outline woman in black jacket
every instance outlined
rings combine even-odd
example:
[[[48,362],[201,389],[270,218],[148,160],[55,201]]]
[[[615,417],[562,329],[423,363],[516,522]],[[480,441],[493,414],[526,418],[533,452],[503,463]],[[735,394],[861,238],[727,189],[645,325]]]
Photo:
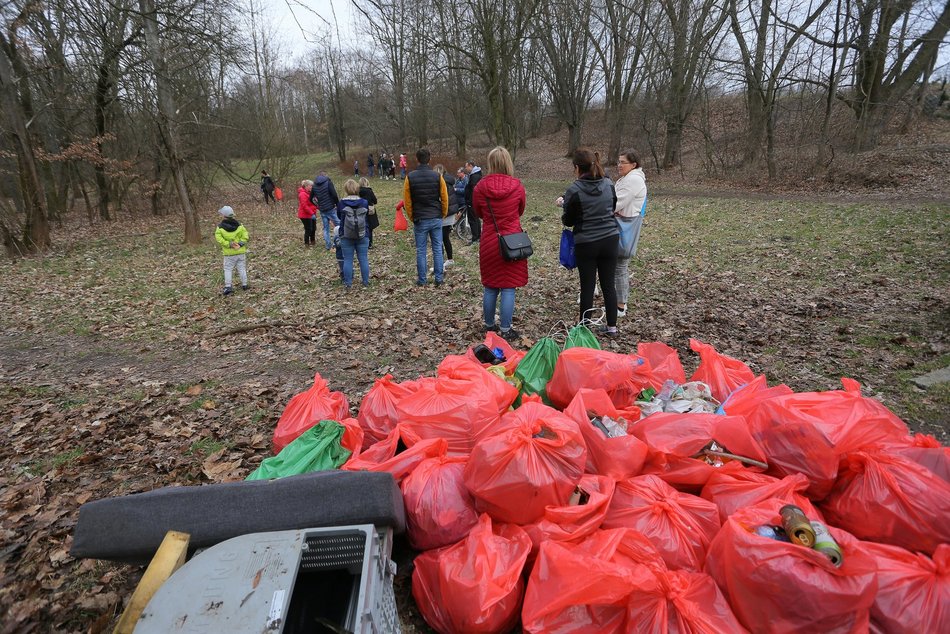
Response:
[[[378,202],[377,198],[367,178],[364,177],[359,180],[360,189],[359,190],[359,197],[365,199],[369,206],[369,212],[367,218],[367,232],[369,240],[368,248],[373,248],[373,229],[379,226],[379,221],[376,209]]]
[[[597,154],[584,147],[574,151],[573,162],[576,180],[555,203],[563,208],[562,222],[565,226],[573,227],[575,254],[580,281],[580,319],[581,323],[590,319],[596,281],[599,276],[605,305],[607,326],[601,333],[610,336],[616,336],[617,306],[614,280],[618,248],[619,230],[614,215],[617,200],[612,182],[606,176]]]

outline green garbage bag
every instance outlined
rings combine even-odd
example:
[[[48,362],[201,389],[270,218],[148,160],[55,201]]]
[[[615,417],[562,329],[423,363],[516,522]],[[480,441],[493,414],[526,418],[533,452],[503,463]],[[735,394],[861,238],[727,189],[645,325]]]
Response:
[[[324,420],[307,430],[289,444],[275,456],[265,459],[257,469],[247,476],[246,480],[272,479],[316,471],[337,469],[349,459],[351,451],[342,447],[341,440],[345,430],[343,425],[335,421]]]
[[[519,396],[519,405],[521,395],[538,394],[546,404],[550,404],[546,392],[546,385],[553,375],[554,369],[560,350],[556,342],[547,336],[537,341],[519,363],[513,375],[520,380],[522,384]]]
[[[569,332],[564,347],[565,350],[569,348],[578,347],[583,347],[600,350],[601,347],[596,337],[590,329],[584,325],[575,325]]]

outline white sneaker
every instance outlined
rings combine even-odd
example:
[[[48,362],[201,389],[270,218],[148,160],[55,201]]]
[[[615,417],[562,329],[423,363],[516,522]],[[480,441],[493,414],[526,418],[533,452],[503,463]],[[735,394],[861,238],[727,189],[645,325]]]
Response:
[[[618,308],[617,312],[617,316],[618,318],[623,317],[625,317],[627,312],[626,309],[621,310],[621,309]]]
[[[454,265],[454,261],[455,260],[449,259],[444,262],[444,268],[447,268]]]

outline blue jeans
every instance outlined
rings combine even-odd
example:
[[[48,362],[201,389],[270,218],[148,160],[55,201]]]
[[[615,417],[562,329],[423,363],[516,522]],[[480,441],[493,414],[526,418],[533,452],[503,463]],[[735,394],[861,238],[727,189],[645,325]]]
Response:
[[[325,212],[321,210],[320,212],[323,228],[323,234],[326,248],[330,249],[332,245],[332,241],[330,231],[330,222],[339,227],[339,220],[336,211]]]
[[[348,288],[352,286],[354,272],[353,266],[354,252],[357,257],[359,264],[362,284],[366,286],[369,282],[368,248],[369,240],[366,236],[360,239],[341,238],[340,242],[343,253],[343,284]]]
[[[497,300],[499,295],[501,296],[500,309],[500,327],[502,331],[510,330],[512,326],[516,289],[512,288],[505,288],[501,289],[497,288],[484,287],[483,302],[484,323],[486,327],[493,327],[495,324],[495,313]]]
[[[427,254],[426,250],[427,238],[431,239],[431,247],[433,252],[435,281],[440,284],[443,280],[443,251],[442,228],[442,217],[415,221],[413,226],[416,250],[417,284],[424,285],[427,279]]]

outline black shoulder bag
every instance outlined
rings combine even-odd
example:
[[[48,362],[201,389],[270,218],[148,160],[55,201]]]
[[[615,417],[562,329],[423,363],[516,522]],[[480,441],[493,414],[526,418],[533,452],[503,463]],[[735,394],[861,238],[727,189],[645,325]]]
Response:
[[[489,201],[485,199],[495,228],[499,239],[499,249],[504,260],[509,261],[514,261],[526,259],[533,254],[533,246],[527,233],[523,231],[505,235],[500,234],[494,214]]]

